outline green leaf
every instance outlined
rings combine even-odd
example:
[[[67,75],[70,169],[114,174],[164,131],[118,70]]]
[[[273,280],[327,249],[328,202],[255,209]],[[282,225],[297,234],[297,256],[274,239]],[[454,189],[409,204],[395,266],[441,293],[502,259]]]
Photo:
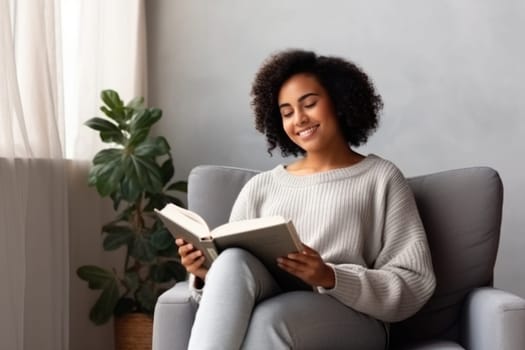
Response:
[[[164,268],[162,266],[156,265],[152,265],[150,269],[150,276],[153,281],[157,283],[164,283],[170,281],[172,278],[168,271]]]
[[[117,125],[105,119],[94,117],[85,122],[85,125],[89,127],[94,130],[102,132],[103,131],[109,132],[113,131],[116,132],[120,132],[120,131]]]
[[[132,156],[125,156],[123,160],[124,175],[121,182],[121,190],[123,198],[129,202],[133,202],[137,200],[141,195],[145,191],[135,169],[133,158]]]
[[[186,181],[177,181],[169,186],[166,190],[168,191],[172,191],[172,190],[181,192],[186,193],[187,193],[187,185],[188,185]]]
[[[125,209],[121,211],[111,223],[111,224],[115,224],[119,222],[129,222],[133,212],[135,208],[134,205],[128,205]]]
[[[122,177],[124,173],[121,157],[114,160],[104,163],[99,164],[93,167],[94,174],[90,172],[89,181],[94,183],[100,195],[104,197],[109,195],[113,192],[118,189]]]
[[[126,119],[125,111],[121,109],[117,109],[115,110],[109,109],[105,106],[101,106],[100,109],[106,116],[115,121],[119,124],[119,127]]]
[[[135,147],[134,152],[135,156],[147,157],[151,157],[151,158],[159,156],[166,154],[169,150],[169,145],[166,149],[166,145],[161,141],[159,141],[159,138],[154,138],[152,139],[148,139],[143,142]]]
[[[100,132],[100,137],[103,142],[113,142],[121,144],[124,142],[125,138],[118,126],[111,122],[107,120],[101,118],[95,117],[85,122],[85,125],[91,128]]]
[[[144,141],[147,137],[153,124],[154,124],[160,119],[162,112],[158,109],[146,109],[138,112],[132,119],[130,125],[130,136],[127,145],[132,148],[135,147]]]
[[[96,186],[96,185],[98,178],[98,174],[101,168],[102,168],[102,164],[101,164],[91,167],[88,173],[88,185],[91,186]]]
[[[131,133],[129,138],[127,142],[127,147],[129,148],[133,148],[135,147],[144,141],[147,137],[149,133],[149,129],[141,129]]]
[[[169,248],[169,246],[174,244],[174,240],[172,235],[169,232],[169,231],[164,228],[161,229],[156,231],[152,234],[150,242],[153,247],[158,250],[164,250],[168,248]]]
[[[144,98],[142,97],[136,97],[127,103],[126,107],[127,107],[134,110],[140,110],[144,109]]]
[[[117,109],[122,109],[124,105],[122,100],[121,100],[119,95],[116,91],[108,89],[109,90],[103,90],[101,93],[101,98],[106,105],[111,109],[113,110]]]
[[[122,149],[111,148],[109,149],[104,149],[100,151],[94,156],[93,160],[93,164],[98,165],[96,164],[101,164],[109,162],[118,161],[120,157],[122,157],[123,153]]]
[[[166,261],[159,265],[152,265],[150,271],[150,275],[153,280],[158,283],[164,283],[168,282],[172,280],[181,281],[186,279],[187,273],[184,267],[177,261],[170,260]]]
[[[185,205],[183,201],[177,198],[172,196],[166,195],[166,197],[170,203],[176,204],[178,206],[185,208]]]
[[[125,274],[124,279],[124,283],[129,290],[130,293],[135,293],[139,286],[139,281],[140,283],[139,277],[137,273],[133,271],[130,271]]]
[[[140,130],[145,130],[149,132],[150,128],[161,118],[162,114],[161,110],[156,108],[152,108],[150,109],[146,109],[141,111],[135,115],[131,122],[130,127],[131,132],[133,133]]]
[[[152,265],[150,271],[150,275],[153,281],[157,283],[164,283],[168,282],[172,280],[181,281],[186,279],[187,274],[185,268],[178,262],[170,260],[163,263],[159,265]]]
[[[152,313],[154,309],[157,298],[155,293],[153,287],[148,285],[142,285],[142,286],[138,291],[136,294],[136,297],[141,306],[145,312]]]
[[[142,157],[153,157],[157,156],[157,149],[156,144],[152,141],[154,140],[146,140],[137,146],[134,150],[134,155]]]
[[[177,281],[184,281],[187,277],[187,273],[184,267],[180,262],[171,260],[166,262],[165,262],[163,266],[164,266],[171,276],[171,278],[176,280]]]
[[[136,236],[130,253],[132,257],[140,261],[146,262],[150,262],[154,260],[156,256],[156,252],[154,248],[150,243],[149,239],[143,234]]]
[[[109,251],[117,249],[124,245],[130,244],[134,237],[134,233],[131,228],[125,226],[113,225],[103,226],[103,232],[107,234],[103,242],[103,246],[104,250]]]
[[[159,154],[160,155],[168,154],[171,148],[170,147],[168,142],[165,137],[159,136],[154,138],[155,143],[156,143]]]
[[[132,176],[124,176],[121,182],[121,187],[122,196],[126,201],[130,202],[134,202],[139,198],[142,193],[142,187],[136,178]]]
[[[141,157],[132,155],[131,157],[133,166],[133,170],[139,182],[147,192],[156,193],[161,192],[162,188],[161,173],[160,167],[152,160],[145,157]]]
[[[112,272],[97,266],[89,265],[79,267],[76,271],[79,278],[83,280],[88,282],[88,287],[91,289],[103,289],[106,285],[112,281],[116,281],[115,276]]]
[[[159,230],[164,228],[164,224],[163,223],[156,214],[154,222],[152,226],[152,230],[155,231]]]
[[[171,157],[170,157],[162,164],[160,168],[161,170],[162,180],[162,184],[165,185],[170,181],[173,176],[175,171]]]
[[[163,208],[166,204],[170,202],[168,198],[162,193],[154,193],[156,194],[147,193],[147,198],[148,196],[149,200],[144,207],[143,211],[146,212],[151,212],[155,209],[159,209]]]
[[[115,143],[120,145],[124,145],[126,143],[126,139],[122,132],[119,130],[120,131],[116,131],[112,130],[114,131],[104,131],[100,132],[100,137],[103,142],[108,143]]]
[[[113,208],[116,212],[117,211],[123,198],[121,191],[113,191],[110,196],[113,202]]]
[[[152,108],[150,109],[151,119],[155,121],[154,122],[150,124],[152,125],[158,121],[162,116],[162,110],[161,110],[157,108]]]
[[[168,249],[162,250],[157,252],[157,255],[162,257],[179,258],[180,258],[179,254],[178,253],[178,247],[174,244],[167,248]]]
[[[92,308],[89,316],[91,321],[97,325],[100,325],[105,323],[110,319],[113,314],[116,305],[119,298],[119,293],[118,286],[115,279],[112,283],[108,283],[103,290],[100,296],[95,304]]]

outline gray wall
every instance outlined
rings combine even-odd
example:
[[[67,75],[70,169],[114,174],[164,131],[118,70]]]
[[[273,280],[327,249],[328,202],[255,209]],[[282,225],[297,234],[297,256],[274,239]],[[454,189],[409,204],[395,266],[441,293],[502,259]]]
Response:
[[[291,47],[311,49],[323,54],[338,55],[352,59],[370,74],[384,99],[385,106],[380,129],[360,151],[366,153],[375,153],[393,161],[409,176],[454,168],[481,165],[493,166],[500,172],[506,188],[502,237],[496,272],[496,285],[525,296],[524,212],[525,182],[523,178],[525,155],[525,91],[522,87],[525,76],[525,50],[525,2],[519,0],[499,1],[454,0],[432,1],[408,0],[403,1],[281,0],[247,1],[152,0],[147,2],[149,59],[149,104],[163,109],[164,117],[157,131],[167,136],[172,146],[178,178],[185,178],[192,167],[199,164],[220,164],[261,169],[266,169],[284,160],[278,156],[268,157],[264,139],[254,131],[249,99],[251,81],[262,60],[276,50]]]

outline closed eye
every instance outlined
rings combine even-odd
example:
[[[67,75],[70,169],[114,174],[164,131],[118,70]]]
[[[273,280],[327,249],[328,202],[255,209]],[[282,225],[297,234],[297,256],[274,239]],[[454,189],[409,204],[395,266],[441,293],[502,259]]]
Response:
[[[281,110],[281,114],[283,118],[287,118],[292,116],[293,112],[293,110],[289,109],[284,109],[286,110]]]
[[[315,102],[309,103],[304,105],[305,108],[311,108],[315,106],[317,102],[318,101],[313,101]]]

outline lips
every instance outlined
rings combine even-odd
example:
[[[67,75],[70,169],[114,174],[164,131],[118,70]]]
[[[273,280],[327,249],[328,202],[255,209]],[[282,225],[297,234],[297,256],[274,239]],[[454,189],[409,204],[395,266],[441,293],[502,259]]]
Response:
[[[319,125],[314,125],[310,127],[309,127],[298,132],[296,134],[301,137],[307,137],[311,135],[318,129]]]

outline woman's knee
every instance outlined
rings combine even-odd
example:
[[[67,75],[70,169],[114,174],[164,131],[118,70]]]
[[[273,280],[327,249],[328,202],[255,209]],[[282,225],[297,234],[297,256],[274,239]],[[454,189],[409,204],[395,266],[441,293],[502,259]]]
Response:
[[[222,252],[212,264],[208,273],[207,279],[212,276],[217,275],[225,276],[226,275],[236,279],[243,277],[248,278],[262,274],[264,274],[265,267],[258,259],[249,252],[240,248],[228,248]]]
[[[249,290],[257,300],[261,300],[280,291],[279,287],[265,266],[254,256],[248,251],[238,248],[230,248],[223,251],[213,263],[206,277],[206,284],[212,284],[223,288],[226,283],[230,284],[234,288],[245,290]]]
[[[239,248],[230,248],[223,251],[214,261],[210,268],[206,277],[206,282],[210,281],[216,277],[223,279],[226,277],[230,278],[234,278],[238,274],[238,270],[245,260],[249,258],[249,253]]]
[[[247,251],[241,248],[228,248],[221,252],[212,265],[212,267],[222,264],[226,264],[237,263],[237,264],[241,261],[251,260],[255,259],[253,255]]]

